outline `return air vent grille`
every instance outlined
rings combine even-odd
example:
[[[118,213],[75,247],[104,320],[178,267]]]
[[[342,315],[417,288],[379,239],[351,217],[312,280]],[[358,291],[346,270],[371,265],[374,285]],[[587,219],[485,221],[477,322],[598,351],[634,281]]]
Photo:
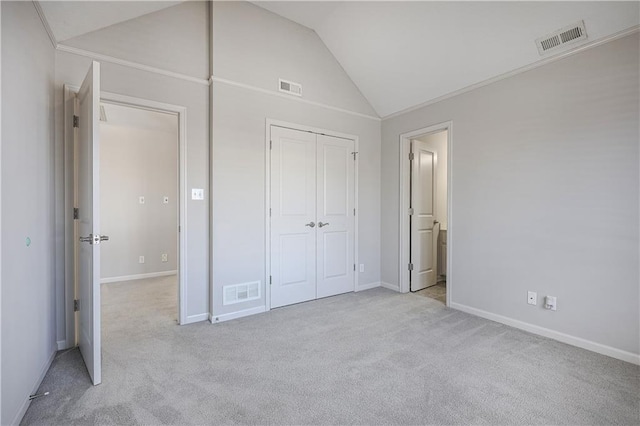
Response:
[[[302,88],[301,84],[281,79],[279,79],[279,91],[289,94],[297,96],[302,96]]]
[[[536,44],[540,55],[544,55],[551,51],[559,50],[561,47],[578,42],[579,41],[588,39],[583,20],[576,23],[558,30],[553,33],[547,35],[536,40]]]
[[[253,300],[260,299],[260,281],[251,282],[225,286],[223,288],[223,305],[229,305]]]

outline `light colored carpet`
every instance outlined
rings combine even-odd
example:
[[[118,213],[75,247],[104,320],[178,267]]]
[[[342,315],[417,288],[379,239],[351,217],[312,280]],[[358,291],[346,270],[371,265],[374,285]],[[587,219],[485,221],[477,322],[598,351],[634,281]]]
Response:
[[[40,389],[52,394],[34,401],[23,418],[23,424],[471,424],[615,424],[636,425],[640,423],[640,367],[599,355],[447,308],[432,299],[411,294],[402,295],[381,288],[314,301],[216,325],[201,323],[185,326],[175,326],[175,282],[166,279],[154,287],[151,282],[112,284],[104,287],[103,332],[103,384],[92,387],[77,349],[58,354]]]

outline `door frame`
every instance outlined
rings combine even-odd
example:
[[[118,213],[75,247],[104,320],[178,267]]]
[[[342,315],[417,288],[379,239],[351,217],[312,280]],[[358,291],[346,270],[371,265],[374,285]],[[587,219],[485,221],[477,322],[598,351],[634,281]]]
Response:
[[[265,274],[264,278],[265,288],[265,311],[271,310],[271,294],[269,286],[269,278],[271,275],[271,250],[270,246],[271,234],[270,208],[271,202],[271,187],[270,183],[271,173],[270,148],[270,130],[271,126],[276,126],[300,131],[313,133],[350,140],[354,141],[354,149],[356,153],[356,159],[354,163],[354,207],[356,211],[354,218],[354,261],[356,268],[354,275],[353,292],[357,291],[359,280],[359,256],[358,242],[359,216],[360,212],[358,204],[358,190],[359,138],[358,136],[325,129],[267,118],[265,121],[265,206],[264,214],[265,222]]]
[[[424,135],[447,131],[447,262],[447,281],[446,306],[451,306],[453,284],[452,267],[452,225],[453,221],[452,208],[453,191],[452,178],[453,138],[453,121],[446,121],[399,135],[399,144],[400,163],[399,172],[399,248],[400,246],[398,267],[399,275],[399,289],[401,293],[408,293],[410,289],[410,276],[408,268],[410,261],[410,222],[408,211],[410,204],[410,162],[409,157],[411,140]]]
[[[78,341],[77,328],[77,314],[73,309],[74,300],[77,295],[76,256],[76,224],[73,218],[73,209],[76,204],[77,196],[76,179],[77,151],[75,147],[76,137],[76,132],[73,127],[73,116],[76,112],[76,97],[79,87],[74,85],[64,84],[64,112],[63,116],[64,124],[64,143],[65,229],[64,233],[65,247],[65,321],[66,340],[58,343],[58,349],[70,348],[76,345]],[[178,324],[188,324],[186,304],[187,298],[187,276],[186,271],[187,257],[186,224],[187,206],[187,164],[186,160],[187,146],[187,135],[186,131],[187,115],[187,108],[182,106],[159,102],[105,91],[101,91],[100,98],[102,102],[152,111],[173,114],[178,118],[178,197],[179,201],[178,212]],[[64,347],[60,344],[64,341]]]

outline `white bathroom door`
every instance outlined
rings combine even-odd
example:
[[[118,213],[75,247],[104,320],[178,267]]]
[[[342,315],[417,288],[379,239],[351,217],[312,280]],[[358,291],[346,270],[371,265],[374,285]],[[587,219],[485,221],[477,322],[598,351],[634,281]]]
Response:
[[[411,205],[412,211],[410,224],[411,228],[411,259],[412,269],[410,273],[410,285],[411,291],[417,291],[436,284],[437,280],[437,233],[440,227],[435,220],[436,188],[436,173],[437,154],[424,142],[413,140],[411,144],[411,151],[413,155],[411,162]]]
[[[271,161],[271,279],[271,307],[273,308],[315,299],[316,295],[316,135],[312,133],[271,126],[271,147],[270,151]]]
[[[317,170],[317,297],[324,297],[354,291],[354,240],[355,230],[354,201],[354,141],[330,136],[318,135],[316,160]]]
[[[91,66],[78,93],[78,167],[78,230],[80,237],[78,243],[78,323],[80,351],[94,386],[101,383],[100,272],[100,221],[99,166],[100,162],[99,135],[100,71],[100,64],[94,61]]]

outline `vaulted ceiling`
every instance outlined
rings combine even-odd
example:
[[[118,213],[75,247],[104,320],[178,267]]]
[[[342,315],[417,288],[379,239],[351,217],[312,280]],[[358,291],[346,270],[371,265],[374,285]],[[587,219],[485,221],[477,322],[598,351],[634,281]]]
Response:
[[[543,59],[536,48],[535,39],[580,20],[584,21],[588,37],[587,44],[639,26],[640,22],[640,1],[604,2],[485,2],[481,1],[459,2],[409,1],[376,2],[362,1],[348,2],[268,1],[254,4],[314,30],[325,44],[379,115],[384,117],[535,63]],[[175,5],[181,1],[42,1],[40,5],[58,42]]]
[[[589,41],[597,40],[638,25],[640,19],[639,2],[436,2],[432,1],[380,2],[276,2],[254,2],[259,6],[313,29],[319,36],[381,117],[418,105],[494,77],[534,63],[542,59],[535,44],[535,39],[584,19]]]

